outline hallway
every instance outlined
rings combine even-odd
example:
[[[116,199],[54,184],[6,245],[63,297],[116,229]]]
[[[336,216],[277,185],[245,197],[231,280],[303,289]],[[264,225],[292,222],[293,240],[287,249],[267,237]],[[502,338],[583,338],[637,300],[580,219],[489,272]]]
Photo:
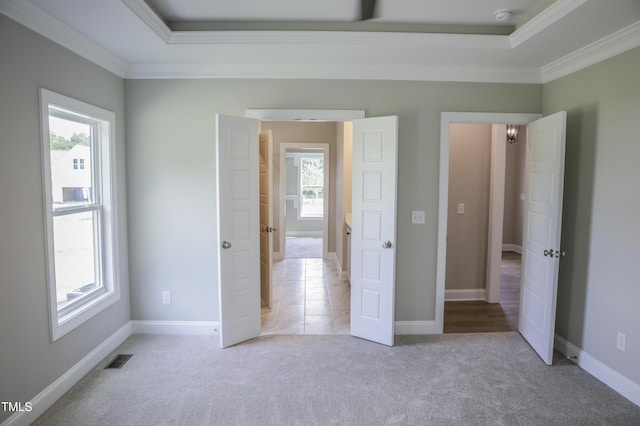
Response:
[[[296,258],[290,257],[273,264],[272,273],[272,282],[273,290],[272,309],[262,306],[262,335],[271,334],[350,334],[350,285],[348,281],[341,280],[334,266],[321,258]]]
[[[520,295],[521,255],[514,252],[503,252],[501,267],[501,278],[500,303],[494,303],[490,304],[484,301],[465,301],[445,302],[444,321],[444,333],[451,333],[503,332],[510,331],[517,331],[519,310]]]

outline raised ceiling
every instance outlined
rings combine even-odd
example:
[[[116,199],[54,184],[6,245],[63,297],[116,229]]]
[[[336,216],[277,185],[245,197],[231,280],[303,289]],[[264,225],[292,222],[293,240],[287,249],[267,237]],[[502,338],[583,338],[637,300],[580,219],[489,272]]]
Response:
[[[552,80],[640,45],[640,0],[624,0],[378,0],[376,18],[360,23],[360,0],[178,0],[2,0],[0,12],[123,77],[130,78],[308,78],[466,81],[538,83]],[[512,10],[511,19],[497,22],[493,13],[500,9]]]

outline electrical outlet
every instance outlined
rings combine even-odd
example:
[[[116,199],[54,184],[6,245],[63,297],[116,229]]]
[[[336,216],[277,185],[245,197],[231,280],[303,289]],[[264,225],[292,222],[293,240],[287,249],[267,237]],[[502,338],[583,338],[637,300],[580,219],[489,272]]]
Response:
[[[457,208],[457,214],[459,215],[463,215],[465,211],[465,207],[464,203],[458,203]]]
[[[413,210],[412,213],[412,224],[425,224],[425,211],[419,211]]]
[[[165,305],[171,304],[171,292],[169,291],[162,291],[162,304],[167,304]]]
[[[617,336],[616,348],[623,352],[624,352],[626,348],[626,334],[619,332],[618,331]]]

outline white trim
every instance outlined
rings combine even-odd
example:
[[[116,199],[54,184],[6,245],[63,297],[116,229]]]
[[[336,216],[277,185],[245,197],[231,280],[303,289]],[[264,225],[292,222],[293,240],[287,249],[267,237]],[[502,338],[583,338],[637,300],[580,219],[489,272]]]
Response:
[[[200,63],[130,63],[127,69],[126,79],[198,79],[202,78],[219,79],[237,78],[244,79],[309,79],[330,80],[334,79],[357,80],[466,82],[508,83],[525,84],[541,84],[540,69],[532,67],[507,67],[442,66],[426,65],[408,66],[404,64],[387,63],[374,66],[359,64],[331,63],[316,64],[302,63],[284,67],[280,64],[268,63],[252,63],[246,64],[226,63],[222,64]]]
[[[573,361],[581,368],[623,396],[636,405],[640,407],[640,385],[613,369],[578,347],[560,336],[555,334],[555,349]]]
[[[588,67],[640,46],[640,21],[628,26],[595,42],[581,48],[540,68],[542,83],[547,83]]]
[[[323,150],[324,162],[326,165],[330,164],[330,143],[281,143],[279,146],[279,168],[280,172],[279,179],[279,192],[280,196],[279,205],[284,207],[286,198],[286,183],[285,162],[288,148],[315,148]],[[323,258],[327,258],[328,254],[328,245],[329,231],[328,227],[329,217],[329,201],[323,204],[323,229],[322,233],[323,243],[323,249],[322,254]],[[285,219],[285,214],[281,211],[278,218],[279,224],[279,248],[286,258],[286,240],[287,233]],[[330,173],[324,173],[324,195],[326,200],[330,199]]]
[[[501,262],[502,258],[501,247],[503,239],[503,232],[506,162],[506,125],[491,124],[491,131],[490,185],[489,204],[488,234],[487,245],[486,300],[490,303],[498,303],[500,299],[501,269]]]
[[[509,41],[512,48],[515,48],[537,35],[576,9],[589,0],[557,0],[552,4],[512,33],[509,37]]]
[[[156,334],[179,335],[209,335],[218,334],[219,328],[219,321],[153,321],[131,320],[132,329],[134,334]]]
[[[328,261],[333,263],[338,274],[340,278],[340,280],[344,281],[348,281],[349,279],[348,272],[344,270],[343,271],[342,265],[341,265],[336,252],[330,252],[328,257]]]
[[[48,298],[50,338],[52,342],[58,339],[95,316],[108,307],[120,300],[119,223],[117,204],[116,125],[116,117],[115,113],[87,103],[41,88],[39,92],[40,98],[41,142],[43,181],[43,196]],[[64,309],[58,309],[53,224],[54,213],[52,209],[53,204],[49,134],[50,107],[57,107],[73,114],[77,114],[95,124],[97,129],[91,151],[96,161],[93,165],[95,206],[100,206],[98,246],[95,250],[96,266],[96,283],[101,283],[102,290],[93,297],[75,305],[71,303]]]
[[[347,275],[346,271],[343,270],[339,260],[336,252],[330,252],[327,259],[329,262],[333,263],[337,273],[339,276],[341,281],[342,280],[347,280]]]
[[[441,112],[440,135],[439,187],[438,210],[438,228],[437,251],[436,280],[435,321],[439,329],[443,330],[444,318],[445,284],[446,276],[446,246],[448,211],[449,157],[450,129],[450,123],[473,123],[496,124],[516,124],[525,125],[541,117],[541,114],[507,113],[484,113],[462,112]]]
[[[0,13],[25,26],[35,32],[72,51],[82,57],[111,72],[122,78],[127,74],[128,63],[94,41],[83,35],[29,1],[21,0],[0,1]]]
[[[514,253],[522,254],[522,246],[515,244],[508,243],[502,245],[502,251],[505,252],[516,252]]]
[[[32,410],[15,413],[4,422],[1,426],[13,426],[29,424],[33,422],[57,401],[79,381],[102,361],[128,338],[132,333],[131,323],[127,322],[63,374],[43,390],[31,399],[32,406]]]
[[[245,110],[245,117],[258,119],[262,121],[308,121],[312,122],[323,121],[350,121],[354,119],[364,118],[365,114],[364,110],[327,110],[311,109],[305,110],[293,109],[249,109]]]
[[[155,33],[163,42],[168,44],[171,40],[172,36],[172,31],[166,24],[144,0],[121,0],[125,5],[129,7],[134,14],[143,21],[145,25]]]
[[[395,321],[394,326],[394,331],[396,335],[425,335],[442,334],[442,328],[437,325],[436,321]]]
[[[487,301],[487,289],[445,289],[445,301]]]
[[[286,231],[286,235],[285,238],[323,238],[323,231]],[[300,220],[317,220],[319,221],[324,219],[322,218],[316,218],[312,219],[306,218]]]

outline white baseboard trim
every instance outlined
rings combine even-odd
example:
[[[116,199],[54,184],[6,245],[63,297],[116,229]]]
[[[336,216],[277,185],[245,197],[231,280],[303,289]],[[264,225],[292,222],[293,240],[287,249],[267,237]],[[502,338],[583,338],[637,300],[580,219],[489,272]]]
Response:
[[[286,233],[286,237],[289,238],[289,237],[296,238],[322,238],[323,236],[323,231],[287,231]]]
[[[442,330],[438,328],[435,321],[395,321],[394,327],[394,331],[396,335],[419,335],[442,334]]]
[[[218,333],[219,321],[131,321],[132,325],[133,334],[157,334],[180,335],[210,335]]]
[[[445,301],[475,301],[480,300],[487,301],[487,289],[446,289],[445,292]]]
[[[567,357],[573,360],[580,367],[599,380],[604,383],[639,407],[640,405],[640,384],[634,382],[595,358],[575,345],[560,336],[555,335],[554,345],[556,349]]]
[[[342,267],[339,260],[336,252],[330,252],[328,255],[328,260],[333,263],[335,267],[337,272],[339,275],[341,280],[348,280],[348,275],[346,271],[343,271]]]
[[[13,426],[30,424],[33,422],[57,401],[81,379],[93,369],[106,357],[128,338],[132,333],[131,323],[128,322],[111,335],[98,346],[42,391],[31,400],[32,410],[19,412],[14,414],[1,424],[3,426]]]
[[[504,244],[502,245],[502,249],[503,253],[505,251],[515,252],[519,254],[522,254],[522,248],[520,245],[512,244]]]

